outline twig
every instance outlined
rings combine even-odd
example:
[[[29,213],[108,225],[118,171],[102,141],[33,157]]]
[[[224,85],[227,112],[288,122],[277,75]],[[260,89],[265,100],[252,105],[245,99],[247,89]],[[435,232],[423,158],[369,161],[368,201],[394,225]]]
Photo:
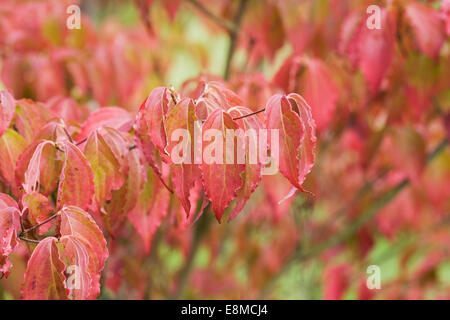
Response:
[[[233,119],[233,120],[237,120],[252,116],[260,113],[265,111],[265,108],[261,109],[257,111],[241,116],[234,118]]]
[[[51,216],[43,221],[27,229],[25,229],[24,228],[23,233],[27,233],[47,223],[54,219],[54,218],[58,216],[58,214],[56,213]]]
[[[209,228],[211,221],[211,216],[208,212],[211,204],[208,204],[198,221],[195,228],[190,252],[186,262],[183,267],[180,271],[178,278],[178,285],[176,293],[173,295],[173,299],[179,299],[183,297],[186,288],[189,280],[190,273],[192,269],[196,254],[200,246],[201,241],[203,237],[206,233]],[[201,210],[203,202],[198,200],[196,211]]]
[[[33,243],[38,244],[40,241],[39,240],[29,239],[19,235],[18,237],[19,239],[24,241]]]
[[[139,0],[134,0],[135,4],[139,12],[142,21],[150,37],[153,37],[154,33],[153,32],[153,28],[151,22],[149,18],[149,11],[150,7],[148,2],[147,1]]]
[[[63,129],[68,138],[71,143],[74,143],[74,141],[70,134],[65,126],[64,125]]]
[[[229,79],[231,67],[232,58],[233,58],[236,47],[237,42],[240,28],[243,15],[244,15],[245,10],[248,0],[241,0],[239,4],[239,7],[235,16],[234,21],[234,27],[230,32],[229,30],[230,38],[230,44],[228,52],[227,57],[226,65],[224,75],[224,79],[227,80]]]
[[[392,188],[378,197],[373,206],[363,211],[355,221],[347,228],[340,233],[308,250],[302,251],[300,245],[298,245],[294,253],[275,275],[271,278],[265,286],[260,295],[260,298],[264,298],[270,293],[278,279],[286,272],[287,272],[294,263],[306,260],[320,253],[325,250],[338,244],[346,240],[355,234],[361,226],[374,217],[378,212],[401,192],[401,191],[411,184],[409,179],[404,179]],[[433,160],[448,144],[448,140],[444,139],[427,157],[427,163]]]
[[[186,1],[190,3],[194,6],[217,24],[223,28],[229,33],[231,34],[235,29],[235,25],[229,21],[221,17],[216,15],[213,13],[202,4],[196,0],[188,0]]]
[[[87,138],[84,138],[84,139],[74,144],[77,146],[81,145],[82,144],[87,141]]]

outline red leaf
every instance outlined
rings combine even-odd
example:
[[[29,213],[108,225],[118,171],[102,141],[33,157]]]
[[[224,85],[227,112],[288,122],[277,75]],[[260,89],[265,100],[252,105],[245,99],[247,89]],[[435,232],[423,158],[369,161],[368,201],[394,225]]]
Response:
[[[128,214],[128,218],[142,238],[145,250],[147,254],[149,254],[153,236],[161,221],[167,213],[169,204],[169,193],[160,181],[156,174],[150,169],[148,170],[147,180],[137,200],[136,205]]]
[[[316,141],[315,122],[313,118],[311,113],[311,109],[305,100],[299,95],[295,93],[290,93],[287,97],[293,109],[300,117],[303,123],[305,128],[303,141],[300,152],[299,177],[299,181],[301,185],[308,174],[309,174],[314,164],[315,158],[314,152],[316,145]]]
[[[262,177],[262,167],[261,160],[259,156],[259,141],[258,137],[263,126],[257,116],[249,116],[235,121],[245,132],[251,132],[252,129],[255,134],[249,134],[248,140],[245,140],[245,144],[246,148],[245,153],[246,156],[245,163],[246,164],[243,179],[243,185],[237,192],[237,196],[236,205],[233,212],[230,216],[230,220],[236,217],[242,210],[252,194],[258,186]],[[244,107],[233,107],[228,111],[233,118],[235,118],[250,114],[252,111]],[[251,155],[257,158],[255,159],[251,159]]]
[[[95,299],[99,293],[95,287],[91,278],[91,273],[96,273],[95,266],[91,261],[96,261],[95,258],[89,255],[90,252],[85,245],[82,240],[81,240],[75,236],[62,236],[60,240],[64,248],[62,251],[62,260],[65,262],[66,266],[67,285],[69,289],[69,296],[74,300],[78,300]]]
[[[331,74],[326,65],[319,59],[308,58],[304,60],[307,67],[307,70],[304,77],[305,99],[310,103],[313,115],[319,130],[325,129],[331,121],[333,117],[339,95]]]
[[[324,290],[324,299],[329,300],[341,300],[345,292],[348,288],[350,283],[351,269],[349,265],[345,264],[340,264],[340,265],[329,267],[327,267],[324,273],[324,283],[326,284]]]
[[[302,64],[302,60],[300,56],[296,55],[291,55],[293,56],[288,57],[274,76],[273,79],[274,84],[275,84],[281,88],[286,92],[296,91],[297,87],[297,76],[301,68]]]
[[[15,101],[11,94],[8,92],[3,90],[1,91],[0,92],[0,136],[3,136],[2,135],[9,126],[14,114],[15,110]]]
[[[80,134],[77,136],[76,141],[79,142],[85,139],[94,131],[99,128],[104,127],[111,127],[117,129],[121,129],[133,120],[129,112],[124,109],[117,107],[102,107],[91,114],[83,125]]]
[[[60,118],[64,119],[64,121],[69,122],[79,123],[84,121],[89,113],[88,109],[83,105],[79,105],[74,99],[70,98],[66,98],[62,96],[56,96],[46,102],[46,107],[50,110],[56,115]]]
[[[377,93],[383,78],[386,73],[390,68],[395,54],[396,30],[396,23],[392,12],[382,9],[380,13],[381,17],[380,19],[381,29],[370,29],[363,25],[358,38],[359,41],[358,46],[359,66],[367,82],[372,93]]]
[[[47,197],[37,192],[32,192],[34,193],[25,194],[22,198],[23,213],[28,208],[28,213],[27,217],[32,224],[36,224],[40,223],[49,218],[54,211],[54,207]],[[39,227],[39,234],[42,235],[49,231],[52,226],[52,223],[46,223]]]
[[[445,26],[439,15],[439,12],[435,10],[428,5],[414,2],[409,2],[406,8],[406,15],[410,22],[414,30],[420,50],[426,55],[432,58],[437,58],[441,48],[445,40]]]
[[[65,159],[61,174],[58,188],[57,203],[58,208],[61,208],[65,205],[74,205],[86,211],[91,205],[94,193],[94,178],[93,173],[88,161],[79,148],[69,142],[64,143]]]
[[[96,223],[88,213],[77,207],[72,206],[62,208],[59,212],[61,216],[61,223],[60,230],[61,236],[73,236],[79,239],[85,247],[89,257],[89,274],[92,280],[90,292],[95,298],[100,292],[100,284],[99,282],[102,269],[103,270],[105,261],[108,256],[108,250],[106,245],[106,241],[102,232]]]
[[[146,130],[153,144],[159,149],[162,154],[165,154],[165,148],[167,144],[167,141],[165,129],[165,122],[166,114],[169,108],[170,94],[167,88],[163,87],[154,88],[140,108],[137,117],[143,119],[142,125],[146,125]]]
[[[17,160],[26,147],[26,143],[22,136],[21,136],[15,131],[11,129],[7,129],[4,133],[0,138],[0,172],[5,182],[11,185],[15,185],[15,176],[14,174]]]
[[[15,171],[15,177],[16,185],[24,188],[24,191],[28,193],[32,192],[32,187],[35,190],[40,192],[46,196],[48,196],[57,188],[62,166],[62,161],[57,156],[57,152],[59,152],[55,147],[53,141],[45,140],[37,140],[31,144],[22,152],[17,161],[17,165]]]
[[[292,107],[286,96],[279,95],[275,95],[267,102],[266,109],[266,125],[267,129],[273,129],[278,130],[279,136],[278,147],[279,145],[279,171],[297,188],[302,190],[300,178],[300,170],[299,166],[300,160],[300,150],[305,134],[305,127],[297,113],[293,111]],[[270,139],[270,147],[273,151],[272,139]]]
[[[22,290],[23,299],[28,300],[68,300],[68,291],[65,286],[65,277],[63,273],[65,269],[64,261],[61,261],[57,244],[57,239],[53,237],[47,237],[38,244],[34,250],[28,262],[23,285]]]
[[[135,206],[144,184],[145,180],[145,168],[142,163],[142,154],[139,149],[133,149],[127,153],[127,168],[125,174],[126,179],[120,189],[112,192],[112,200],[104,206],[107,213],[104,217],[106,221],[106,224],[110,232],[114,233],[117,229],[124,222],[127,215]]]
[[[245,164],[237,164],[237,159],[236,155],[238,152],[237,148],[230,150],[226,145],[227,129],[239,129],[238,124],[233,120],[229,114],[220,109],[217,109],[209,115],[202,128],[203,144],[202,148],[203,160],[201,166],[203,184],[208,198],[211,202],[213,210],[218,221],[220,222],[224,212],[224,210],[237,195],[237,190],[243,186],[243,180],[241,175],[245,169]],[[233,156],[234,164],[227,164],[226,159],[228,153],[229,157]],[[214,133],[210,129],[217,130],[212,137],[208,137],[209,133]],[[215,140],[208,144],[204,142],[210,140],[213,136]],[[238,150],[242,153],[246,150]]]
[[[94,131],[89,137],[86,143],[84,153],[92,169],[94,176],[95,194],[94,196],[95,204],[98,208],[102,207],[104,202],[111,199],[111,190],[118,190],[124,182],[124,177],[121,171],[121,167],[119,161],[109,146],[106,141],[98,131]]]
[[[32,142],[35,137],[44,124],[50,120],[52,116],[47,109],[43,107],[40,103],[36,103],[30,100],[26,99],[21,99],[16,101],[16,111],[14,121],[14,123],[17,128],[17,130],[20,134],[28,143]]]
[[[176,194],[179,198],[188,216],[191,209],[191,204],[189,200],[190,192],[193,188],[194,184],[200,177],[200,170],[197,164],[194,163],[195,157],[194,147],[202,145],[198,142],[194,143],[195,129],[199,133],[201,129],[196,122],[195,107],[191,99],[185,98],[172,108],[167,115],[166,124],[166,128],[167,136],[169,140],[166,149],[173,162],[174,160],[173,151],[177,152],[176,156],[180,161],[171,165],[173,186]],[[176,141],[172,141],[172,136],[177,133],[176,130],[183,130],[184,134],[188,133],[190,137],[183,137],[181,142]],[[176,136],[178,140],[181,137]]]
[[[207,116],[217,109],[221,109],[226,110],[234,106],[243,105],[242,99],[236,95],[233,91],[227,88],[220,83],[215,81],[210,81],[212,82],[203,83],[203,87],[199,96],[196,100],[196,113],[197,117],[201,120],[205,120]]]
[[[31,155],[28,162],[26,170],[23,175],[23,179],[21,179],[23,188],[26,193],[40,192],[41,176],[49,182],[44,185],[44,189],[47,189],[47,195],[54,190],[51,188],[56,186],[59,176],[59,166],[55,165],[56,154],[57,150],[53,141],[45,140],[36,145],[32,154],[27,150],[22,154],[27,155]],[[20,162],[20,166],[24,166],[25,156],[21,156]],[[44,148],[49,145],[51,147]]]
[[[20,231],[19,215],[18,206],[14,199],[7,195],[0,192],[0,274],[1,276],[5,275],[8,276],[10,272],[12,265],[8,258],[9,254],[13,251],[18,242],[16,235]]]

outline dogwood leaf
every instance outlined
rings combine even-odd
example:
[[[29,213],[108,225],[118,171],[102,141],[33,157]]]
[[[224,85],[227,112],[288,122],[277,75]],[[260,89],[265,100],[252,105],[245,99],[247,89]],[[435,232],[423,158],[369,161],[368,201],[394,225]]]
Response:
[[[94,176],[88,161],[81,151],[78,147],[67,141],[63,146],[64,148],[65,158],[60,177],[57,198],[57,204],[58,208],[62,208],[65,205],[74,205],[84,210],[87,210],[91,204],[94,194]]]
[[[8,92],[4,90],[0,91],[0,136],[2,135],[9,126],[14,114],[15,108],[15,101],[11,94]]]
[[[195,156],[194,147],[202,145],[198,143],[194,143],[195,134],[194,133],[196,127],[200,133],[200,130],[195,113],[195,107],[193,101],[186,97],[171,109],[167,116],[166,123],[166,130],[169,141],[166,149],[172,160],[174,160],[173,152],[177,153],[175,156],[180,158],[181,161],[171,165],[173,186],[176,194],[179,198],[188,216],[191,209],[191,204],[189,200],[190,192],[193,188],[194,184],[200,177],[200,170],[197,164],[195,164]],[[185,134],[181,142],[177,141],[180,137],[176,135],[177,131]],[[171,139],[177,137],[176,142]]]
[[[106,241],[102,232],[91,216],[86,212],[80,208],[73,206],[69,206],[62,208],[59,212],[61,219],[60,232],[61,236],[74,236],[85,246],[89,259],[88,264],[89,274],[92,280],[90,292],[93,296],[97,296],[100,292],[100,276],[109,253],[106,245]]]
[[[202,148],[203,160],[201,166],[203,184],[208,198],[211,202],[213,210],[218,221],[220,222],[224,213],[224,209],[231,203],[229,202],[237,197],[237,190],[243,186],[242,174],[245,170],[245,164],[237,164],[237,154],[243,154],[246,150],[239,150],[236,148],[243,148],[244,144],[234,143],[234,148],[229,148],[226,142],[228,134],[227,129],[235,130],[239,129],[238,124],[234,121],[230,115],[221,109],[217,109],[209,115],[202,128],[203,145]],[[233,163],[229,164],[226,159],[227,153],[229,157],[233,157]],[[209,136],[210,133],[216,133],[215,136]],[[214,140],[207,144],[208,140]]]
[[[10,253],[14,250],[18,242],[16,234],[18,233],[20,227],[19,218],[19,214],[18,206],[15,200],[8,195],[0,192],[0,276],[6,275],[7,276],[9,275],[12,265],[8,258]]]
[[[68,290],[66,289],[65,282],[66,279],[64,275],[65,266],[60,256],[57,244],[57,239],[54,237],[48,237],[39,242],[39,243],[34,250],[29,260],[25,274],[22,290],[23,299],[28,300],[68,300]]]
[[[118,190],[124,182],[124,177],[120,170],[121,169],[119,161],[103,137],[95,130],[89,137],[86,143],[84,153],[92,169],[94,175],[95,195],[94,194],[95,205],[100,208],[106,200],[111,200],[111,193],[112,190]]]

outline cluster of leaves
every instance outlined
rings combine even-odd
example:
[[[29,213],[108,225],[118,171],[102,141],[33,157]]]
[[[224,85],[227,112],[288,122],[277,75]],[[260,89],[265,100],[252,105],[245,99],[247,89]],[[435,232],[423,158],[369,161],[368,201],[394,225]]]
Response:
[[[11,266],[8,256],[20,240],[38,244],[29,259],[22,292],[24,298],[52,299],[69,297],[64,274],[69,266],[79,266],[81,285],[70,292],[72,299],[94,299],[100,292],[99,278],[108,252],[105,239],[93,216],[114,236],[128,218],[143,238],[147,252],[150,247],[153,233],[167,214],[170,192],[177,196],[184,211],[180,214],[187,225],[191,221],[198,201],[202,207],[197,214],[201,215],[208,201],[219,222],[233,199],[236,203],[230,219],[236,217],[257,187],[261,180],[262,163],[251,164],[248,160],[243,164],[227,164],[224,153],[223,161],[194,163],[173,163],[169,155],[178,142],[168,139],[176,129],[185,129],[194,138],[194,126],[202,120],[201,132],[213,129],[221,131],[225,143],[229,129],[256,130],[266,128],[280,130],[280,171],[297,188],[303,190],[301,185],[314,164],[315,128],[309,106],[298,94],[275,95],[267,103],[264,126],[248,108],[242,106],[243,102],[234,92],[214,82],[201,82],[189,97],[181,98],[173,89],[158,87],[151,92],[134,118],[125,110],[114,107],[105,107],[91,113],[80,128],[68,127],[61,118],[55,118],[49,107],[24,99],[16,101],[7,91],[1,91],[2,131],[1,139],[2,161],[0,167],[5,185],[18,202],[6,194],[1,194],[3,199],[2,216],[2,272],[7,275]],[[191,148],[183,151],[194,155],[196,146],[192,144]],[[208,147],[209,143],[200,143],[201,153]]]
[[[116,297],[139,298],[176,296],[229,298],[274,296],[285,298],[287,294],[338,299],[353,291],[359,299],[449,297],[448,285],[440,278],[448,259],[450,196],[450,154],[445,147],[450,131],[450,41],[450,1],[379,0],[381,29],[368,29],[366,8],[374,1],[296,0],[153,1],[136,0],[137,13],[143,23],[129,28],[111,20],[102,21],[97,29],[85,15],[80,30],[65,29],[66,6],[74,1],[3,1],[0,5],[1,80],[8,90],[0,92],[0,271],[10,277],[0,283],[1,289],[19,298],[19,283],[23,298],[96,298],[100,292],[100,274],[105,278],[101,286]],[[178,146],[170,138],[177,129],[185,129],[192,134],[200,123],[203,130],[216,129],[226,134],[226,129],[278,129],[280,152],[279,175],[260,176],[264,163],[234,165],[173,163],[169,155]],[[226,31],[232,44],[225,79],[207,74],[188,80],[177,90],[162,86],[177,47],[183,47],[206,67],[204,48],[193,45],[180,30],[187,29],[182,13],[199,9],[198,16],[214,35]],[[367,265],[383,263],[383,259],[394,259],[400,272],[383,282],[383,291],[370,291],[365,284]],[[66,285],[72,274],[71,265],[80,266],[82,276],[79,290]],[[288,285],[296,282],[296,273],[304,274],[301,290],[284,289],[283,275],[288,275]],[[173,38],[163,40],[166,27],[162,13],[166,11]],[[213,213],[218,221],[233,219],[229,224],[206,224]],[[286,196],[304,188],[315,196],[302,193],[278,203]],[[300,272],[289,273],[297,261],[302,263]],[[243,58],[231,60],[235,49]],[[280,279],[280,286],[273,292],[275,280]],[[101,6],[115,1],[100,0]],[[159,18],[151,20],[153,10]]]

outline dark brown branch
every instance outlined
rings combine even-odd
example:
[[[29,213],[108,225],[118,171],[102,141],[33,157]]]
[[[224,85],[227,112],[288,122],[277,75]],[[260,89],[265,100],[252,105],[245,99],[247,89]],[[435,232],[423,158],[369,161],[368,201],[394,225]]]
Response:
[[[202,239],[207,232],[209,228],[212,219],[210,213],[209,215],[210,204],[205,208],[203,213],[198,212],[202,209],[203,204],[202,200],[197,202],[196,212],[203,215],[199,219],[195,225],[195,230],[193,238],[190,252],[186,262],[183,266],[178,275],[177,291],[175,293],[172,298],[177,299],[183,298],[185,291],[189,281],[191,271],[193,267],[196,254],[200,246]]]
[[[74,144],[77,146],[81,145],[82,144],[87,141],[87,138],[86,138]]]
[[[135,4],[139,12],[142,21],[145,27],[147,32],[150,37],[153,37],[154,33],[153,32],[153,28],[151,22],[149,18],[149,13],[150,7],[148,1],[138,0],[134,0]]]
[[[67,129],[66,127],[63,127],[63,129],[68,138],[71,143],[74,143],[74,141]]]
[[[233,58],[236,47],[240,29],[241,23],[245,10],[248,0],[241,0],[236,14],[234,20],[234,29],[229,32],[230,34],[230,44],[228,52],[227,57],[226,65],[224,75],[224,79],[227,80],[229,79],[231,67],[232,58]]]
[[[234,118],[233,119],[233,120],[237,120],[252,116],[260,113],[265,111],[265,108],[261,109],[257,111],[241,116]]]
[[[59,144],[55,144],[55,148],[59,151],[61,152],[65,152],[63,148],[62,150],[62,148],[57,145]]]
[[[19,235],[18,237],[19,239],[24,241],[33,243],[38,244],[40,241],[39,240],[29,239]]]
[[[223,28],[229,33],[233,33],[235,29],[235,25],[233,24],[229,21],[221,17],[216,15],[213,13],[202,4],[196,0],[185,0],[194,6],[205,15],[217,24]]]
[[[58,214],[56,213],[51,216],[43,221],[27,229],[25,229],[24,228],[23,233],[27,233],[47,223],[54,219]]]

